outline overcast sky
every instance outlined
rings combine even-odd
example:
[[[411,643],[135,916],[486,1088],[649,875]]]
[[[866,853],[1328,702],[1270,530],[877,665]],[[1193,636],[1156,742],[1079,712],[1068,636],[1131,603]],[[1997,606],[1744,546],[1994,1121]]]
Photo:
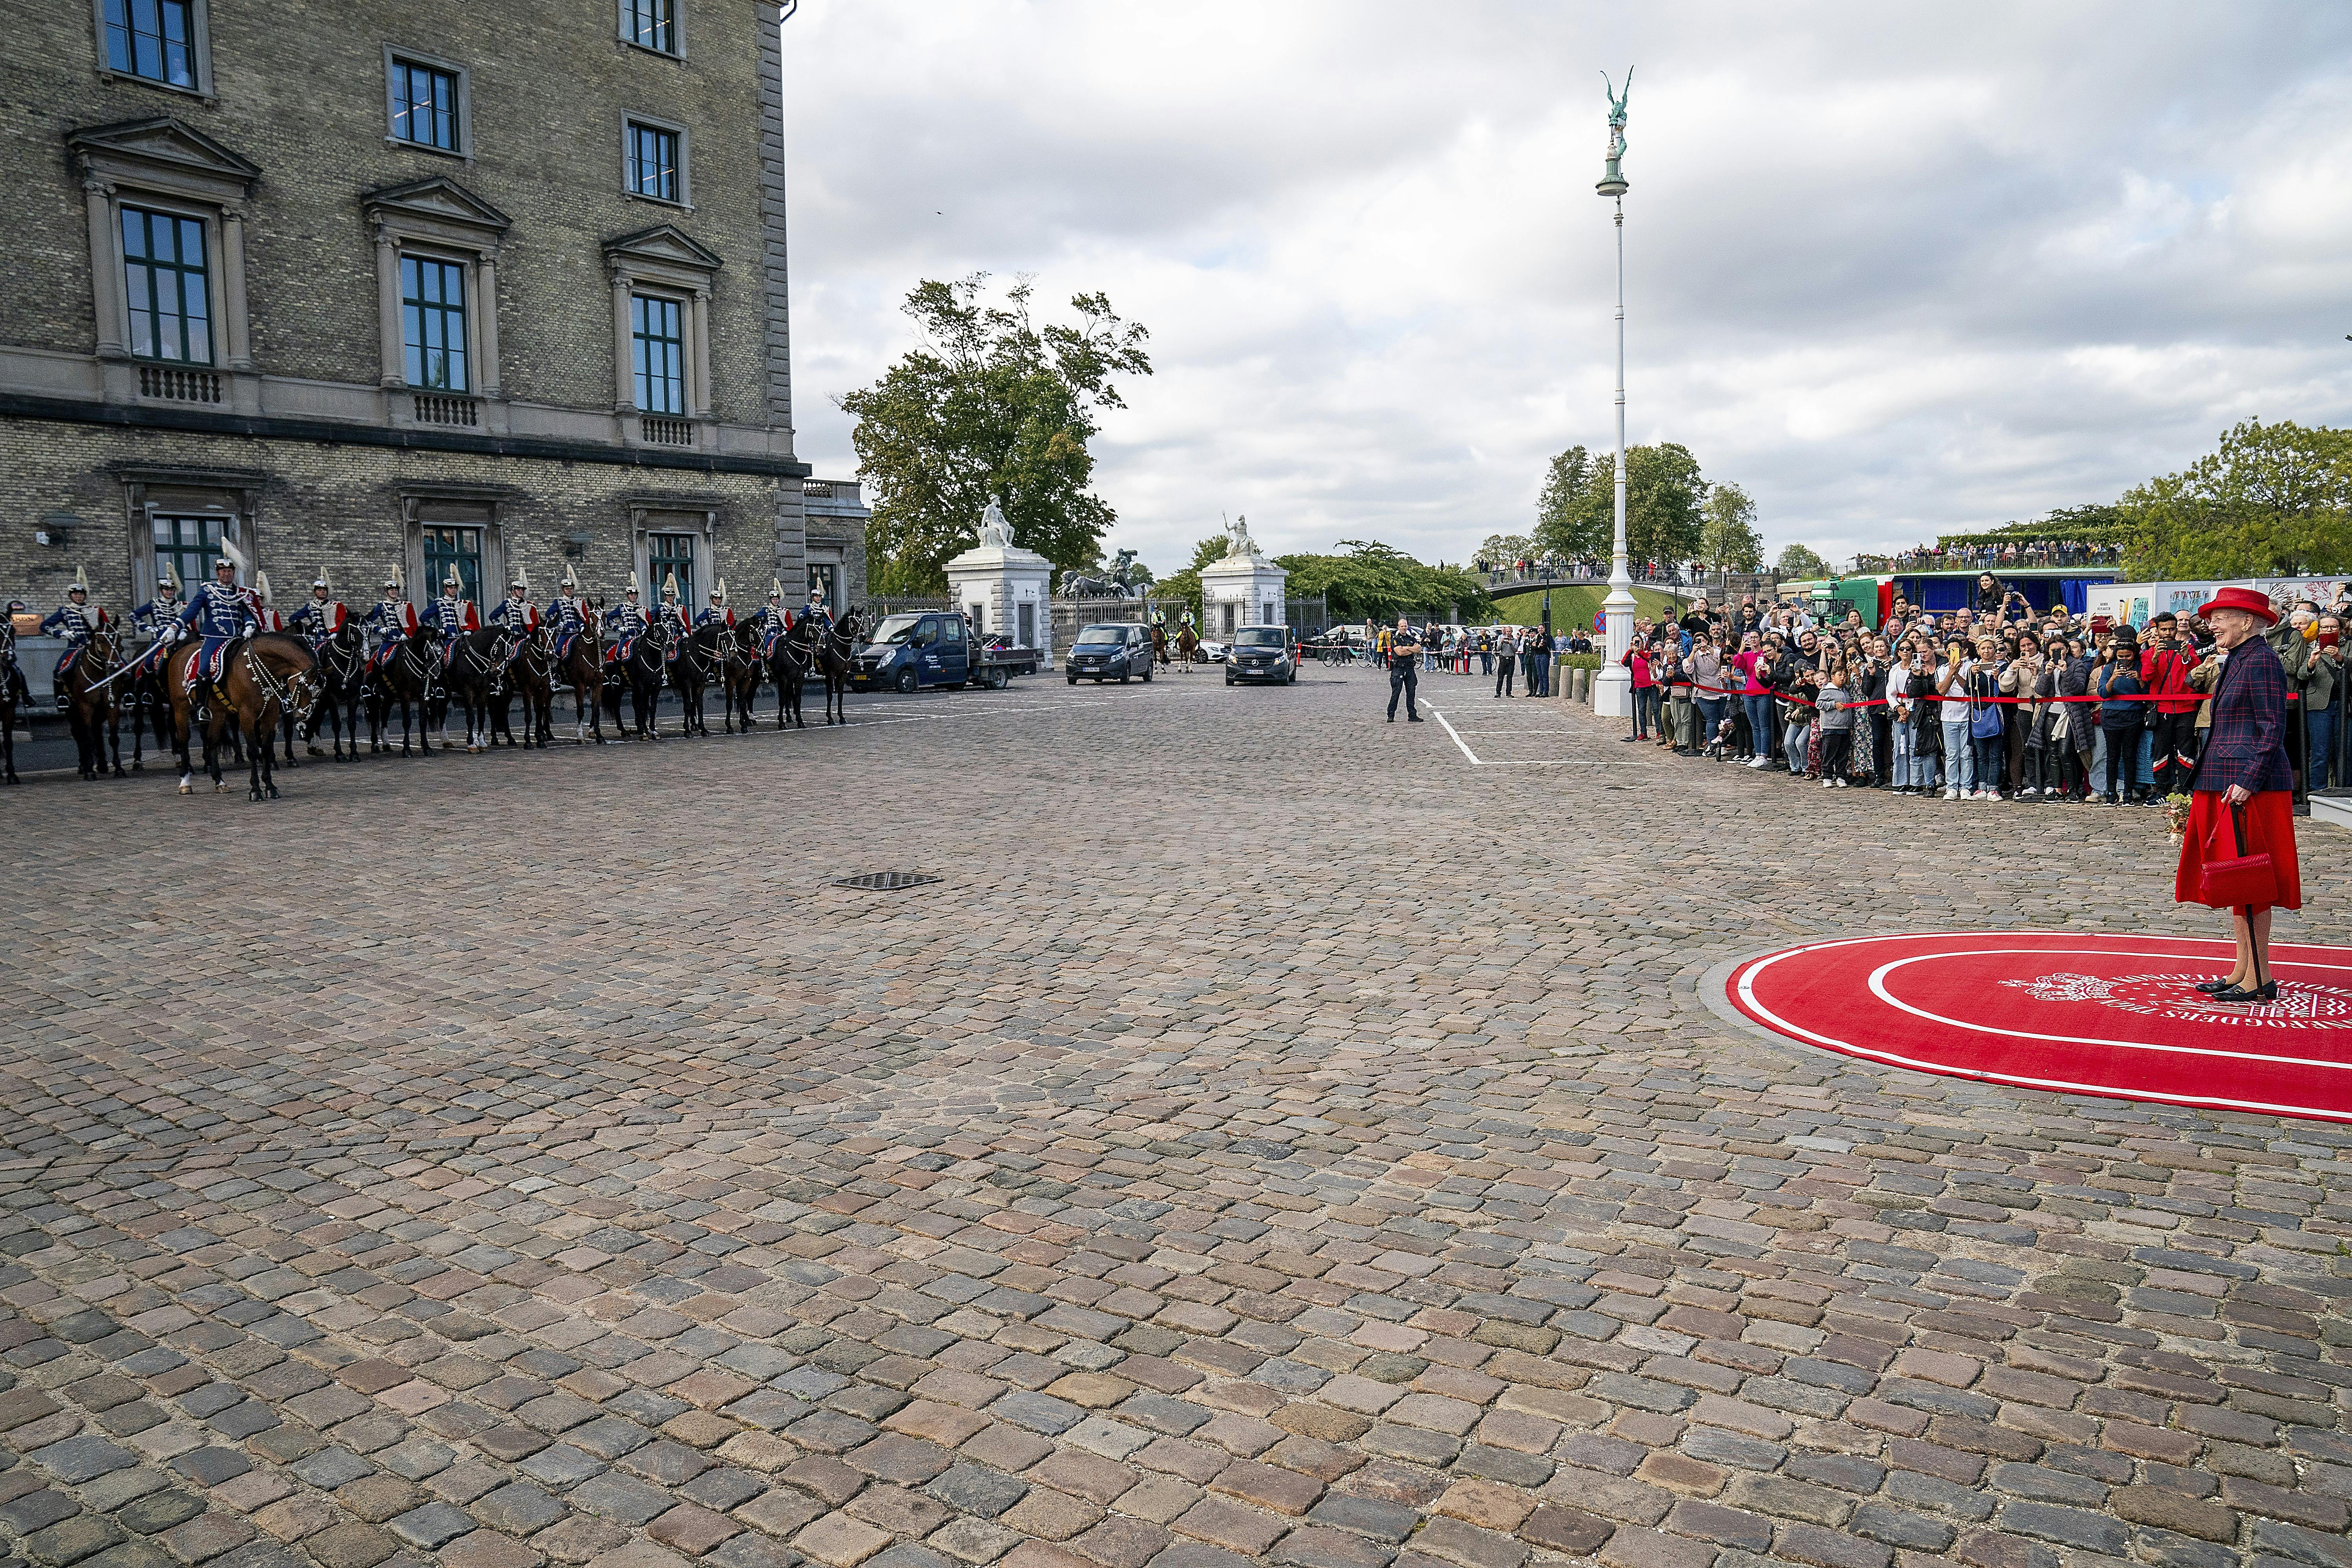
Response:
[[[2092,500],[2191,460],[2241,417],[2344,423],[2352,384],[2352,6],[2339,5],[1589,5],[1318,0],[808,0],[785,27],[799,452],[827,477],[854,469],[849,423],[831,400],[877,377],[915,339],[898,305],[918,279],[1032,272],[1048,314],[1089,289],[1150,329],[1156,375],[1131,383],[1097,444],[1097,488],[1121,519],[1110,538],[1165,573],[1235,511],[1277,552],[1378,537],[1428,559],[1465,560],[1486,534],[1528,529],[1547,458],[1570,444],[1612,444],[1613,261],[1609,203],[1594,194],[1606,137],[1601,73],[1635,66],[1626,171],[1629,441],[1683,441],[1709,475],[1749,489],[1769,548],[1801,540],[1833,558]]]

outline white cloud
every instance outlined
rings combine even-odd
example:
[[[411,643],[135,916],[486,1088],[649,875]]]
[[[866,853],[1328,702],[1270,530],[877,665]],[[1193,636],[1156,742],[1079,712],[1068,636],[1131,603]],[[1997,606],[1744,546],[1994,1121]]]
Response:
[[[1654,7],[1319,0],[1150,7],[1047,0],[811,0],[786,27],[799,450],[826,474],[853,468],[848,423],[828,399],[874,379],[912,339],[898,302],[919,278],[1034,272],[1043,302],[1097,289],[1150,330],[1157,375],[1132,384],[1098,444],[1097,488],[1122,517],[1114,539],[1166,569],[1233,511],[1278,550],[1375,535],[1427,557],[1465,558],[1486,533],[1524,530],[1549,454],[1612,441],[1613,263],[1608,205],[1592,195],[1604,136],[1600,72],[1635,64],[1627,205],[1629,438],[1680,440],[1757,497],[1768,542],[1804,539],[1832,556],[2096,499],[2189,460],[2242,416],[2342,422],[2351,403],[2352,11],[2312,6]]]

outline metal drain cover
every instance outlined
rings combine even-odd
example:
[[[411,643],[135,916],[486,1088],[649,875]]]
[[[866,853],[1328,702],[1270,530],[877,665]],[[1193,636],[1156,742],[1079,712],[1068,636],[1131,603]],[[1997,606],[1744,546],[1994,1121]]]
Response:
[[[860,875],[837,879],[831,885],[870,890],[894,890],[940,882],[945,879],[938,875],[892,871]]]

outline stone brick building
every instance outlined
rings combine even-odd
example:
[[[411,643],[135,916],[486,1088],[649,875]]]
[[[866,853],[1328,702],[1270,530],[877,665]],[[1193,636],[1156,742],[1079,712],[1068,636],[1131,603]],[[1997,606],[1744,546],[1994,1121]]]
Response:
[[[51,605],[80,563],[103,604],[143,600],[164,562],[194,579],[226,536],[268,573],[286,607],[322,567],[347,600],[364,604],[395,564],[416,599],[449,569],[494,599],[518,567],[542,598],[571,563],[593,595],[614,597],[632,571],[654,585],[674,570],[697,599],[725,576],[739,604],[763,599],[771,577],[803,582],[805,465],[794,459],[791,414],[779,15],[771,0],[359,0],[337,5],[259,5],[246,0],[91,0],[19,11],[0,75],[0,124],[18,171],[0,314],[0,595]],[[828,537],[825,562],[848,588],[850,545]]]

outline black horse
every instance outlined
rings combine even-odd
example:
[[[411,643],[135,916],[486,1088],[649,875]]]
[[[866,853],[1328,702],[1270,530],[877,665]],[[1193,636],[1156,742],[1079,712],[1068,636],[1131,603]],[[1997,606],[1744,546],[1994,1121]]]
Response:
[[[415,714],[417,748],[424,755],[432,754],[430,708],[438,687],[436,678],[440,651],[426,631],[421,628],[400,635],[396,652],[370,669],[367,679],[367,707],[372,753],[389,751],[386,732],[391,709],[397,704],[403,722],[403,736],[399,750],[403,756],[412,755],[410,738],[412,709]]]
[[[627,658],[608,659],[604,668],[604,700],[617,731],[625,737],[632,731],[642,739],[658,740],[657,705],[666,677],[666,630],[657,619],[635,638]],[[623,725],[622,702],[625,691],[632,700],[634,726]]]
[[[511,644],[511,635],[501,626],[461,633],[454,643],[441,676],[450,700],[461,710],[467,730],[467,751],[478,754],[490,745],[489,722],[494,690],[505,684],[505,659]],[[448,750],[444,708],[443,748]]]
[[[804,617],[793,627],[793,635],[800,639],[803,655],[823,678],[825,690],[825,722],[846,724],[845,692],[849,680],[854,651],[862,628],[856,611],[851,611],[828,631],[812,617]]]
[[[668,661],[669,684],[679,695],[682,713],[681,734],[709,736],[703,708],[706,691],[714,681],[724,683],[732,658],[734,640],[731,628],[722,621],[712,620],[692,629],[679,641],[676,658]]]
[[[803,708],[803,688],[809,669],[809,652],[802,641],[789,632],[776,637],[765,658],[768,674],[777,687],[779,702],[777,721],[779,730],[786,727],[788,712],[791,725],[805,728]],[[747,705],[747,727],[751,719]]]
[[[360,751],[362,705],[366,693],[366,651],[363,635],[357,622],[348,617],[333,635],[313,644],[318,676],[324,681],[324,692],[306,728],[304,738],[310,756],[326,755],[314,742],[321,727],[331,728],[333,761],[357,761]],[[342,742],[347,729],[351,738],[351,748],[347,756]]]

